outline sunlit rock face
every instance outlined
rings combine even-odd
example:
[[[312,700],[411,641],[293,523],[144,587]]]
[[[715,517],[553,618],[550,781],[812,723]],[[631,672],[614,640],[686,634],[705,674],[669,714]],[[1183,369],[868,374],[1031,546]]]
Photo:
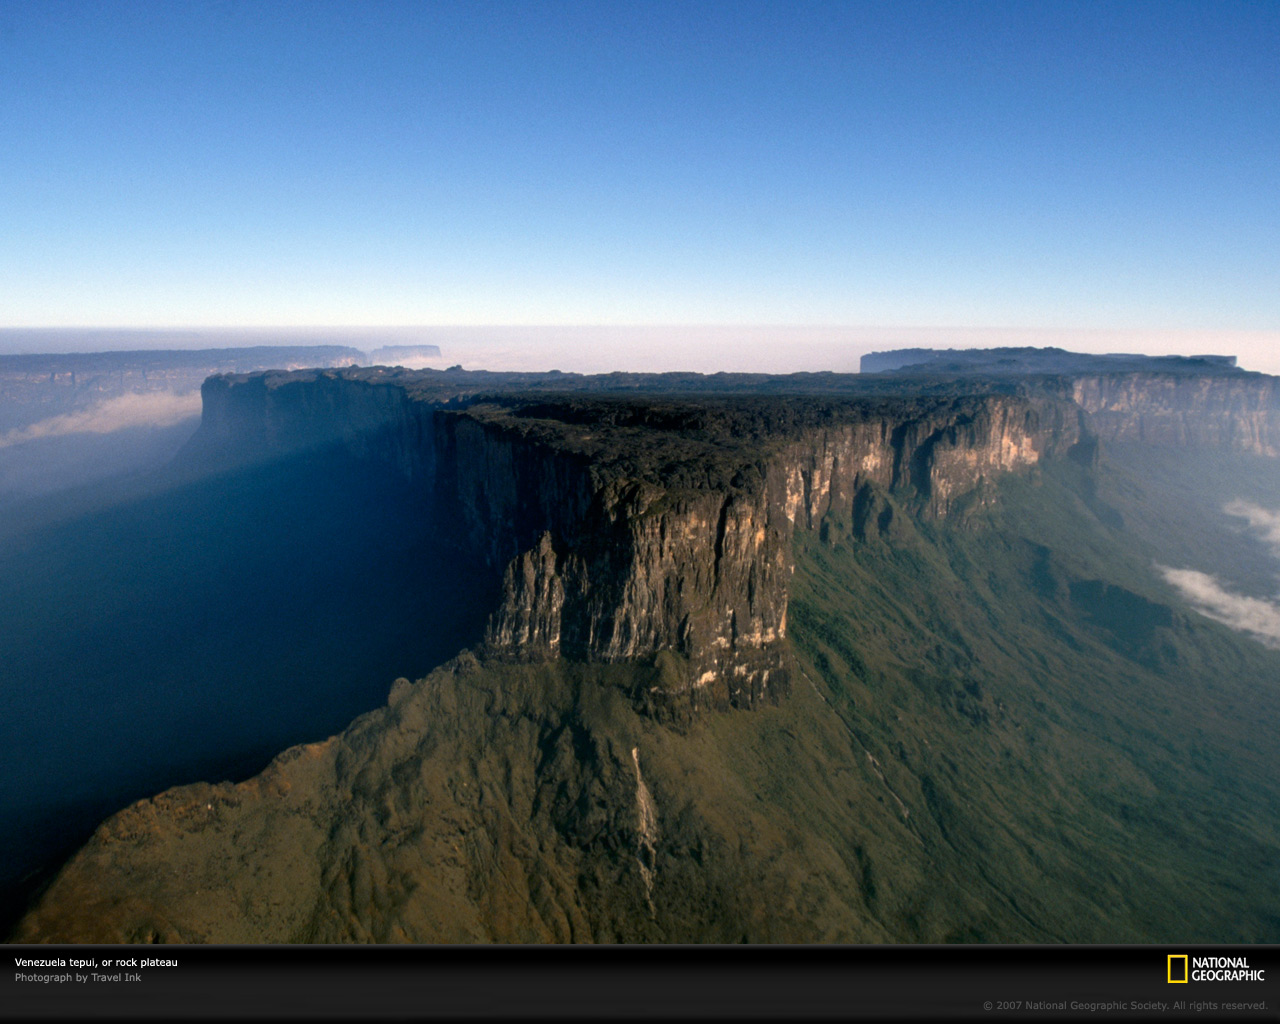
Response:
[[[925,516],[942,517],[989,499],[986,482],[1067,450],[1083,436],[1079,410],[1062,401],[997,394],[898,401],[848,399],[816,406],[804,396],[741,400],[665,396],[541,401],[461,397],[456,389],[423,389],[415,375],[358,371],[218,378],[205,385],[205,416],[196,449],[263,454],[331,445],[390,462],[432,492],[442,537],[471,553],[478,572],[502,583],[485,639],[488,654],[521,659],[563,656],[584,661],[623,662],[673,651],[688,665],[684,683],[663,695],[692,707],[754,707],[787,694],[791,677],[785,643],[792,531],[816,529],[828,515],[855,522],[871,491],[898,495]]]
[[[1072,398],[1088,415],[1091,429],[1106,441],[1227,449],[1274,457],[1280,454],[1280,389],[1277,378],[1260,375],[1199,376],[1134,373],[1083,377],[1074,381]]]
[[[946,517],[961,499],[973,499],[984,483],[1005,472],[1034,466],[1041,458],[1062,455],[1085,436],[1079,412],[1061,403],[995,395],[938,402],[924,409],[911,408],[899,416],[887,414],[846,424],[836,423],[807,433],[788,448],[776,467],[783,479],[782,501],[788,521],[808,529],[816,528],[827,513],[851,510],[863,486],[871,482],[886,490],[908,494],[922,503],[924,513]]]

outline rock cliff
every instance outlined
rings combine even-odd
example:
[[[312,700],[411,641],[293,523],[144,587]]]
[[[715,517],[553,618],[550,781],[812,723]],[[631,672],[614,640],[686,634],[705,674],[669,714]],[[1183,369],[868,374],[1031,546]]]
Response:
[[[773,397],[475,394],[445,375],[345,371],[214,378],[204,387],[205,417],[194,450],[240,458],[339,444],[362,456],[388,460],[430,492],[448,533],[502,589],[484,640],[489,654],[523,659],[563,655],[577,660],[611,662],[651,659],[660,651],[674,651],[688,666],[685,680],[654,699],[687,707],[757,706],[786,694],[789,682],[786,630],[793,530],[818,528],[827,515],[854,522],[883,494],[893,494],[927,516],[942,517],[986,498],[985,484],[994,476],[1065,452],[1085,435],[1078,409],[1058,399],[1000,394],[889,399]]]
[[[912,349],[871,353],[861,359],[863,374],[877,374],[881,380],[949,382],[952,387],[974,386],[999,387],[1001,380],[1027,393],[1053,393],[1080,406],[1088,416],[1090,428],[1102,441],[1230,450],[1273,456],[1280,452],[1280,379],[1238,369],[1234,355],[1162,356],[1075,353],[1053,348],[1001,348],[981,350]]]
[[[1274,483],[1253,458],[1227,458],[1207,514],[1155,524],[1146,512],[1182,505],[1208,462],[1134,447],[1097,460],[1097,437],[1266,452],[1271,383],[1248,374],[1150,387],[1118,375],[859,383],[815,374],[800,382],[645,381],[629,377],[504,381],[480,374],[348,370],[226,378],[207,384],[205,423],[190,452],[216,465],[336,446],[392,466],[422,487],[422,530],[457,548],[491,587],[483,658],[464,652],[415,683],[397,679],[386,702],[327,741],[291,748],[254,779],[179,787],[113,815],[65,867],[14,934],[19,942],[1068,941],[1274,941],[1280,892],[1266,868],[1276,847],[1276,654],[1174,603],[1152,570],[1152,551],[1193,551],[1218,515],[1222,479]],[[1236,401],[1260,414],[1242,433],[1223,427]],[[454,559],[432,582],[452,592]],[[1235,884],[1243,863],[1262,888]],[[1096,513],[1104,497],[1123,530]],[[671,723],[703,706],[726,711]]]
[[[1150,445],[1229,449],[1273,457],[1280,453],[1280,379],[1258,374],[1206,375],[1127,373],[1083,376],[1072,382],[1071,397],[1088,415],[1091,429],[1104,441],[1145,443]]]

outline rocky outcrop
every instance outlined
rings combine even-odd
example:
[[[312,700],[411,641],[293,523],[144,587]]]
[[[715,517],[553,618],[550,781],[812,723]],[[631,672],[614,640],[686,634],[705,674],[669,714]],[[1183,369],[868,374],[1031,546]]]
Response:
[[[205,385],[205,416],[195,450],[257,455],[338,444],[360,456],[388,460],[432,493],[442,534],[472,555],[479,571],[501,582],[501,597],[486,632],[487,653],[513,659],[563,656],[582,661],[618,662],[651,659],[662,650],[681,655],[688,679],[662,697],[692,707],[752,706],[777,700],[788,691],[787,606],[793,530],[817,528],[828,514],[850,522],[871,488],[896,495],[928,516],[946,516],[987,498],[987,481],[1076,444],[1083,430],[1076,410],[1062,402],[998,394],[891,402],[867,399],[820,404],[794,397],[734,401],[688,398],[535,401],[506,395],[483,399],[414,388],[423,378],[366,371],[215,378]]]
[[[1077,378],[1072,385],[1072,399],[1088,413],[1090,426],[1104,441],[1227,449],[1274,457],[1280,453],[1280,380],[1274,377],[1244,373],[1232,375],[1200,376],[1169,374],[1111,374]]]

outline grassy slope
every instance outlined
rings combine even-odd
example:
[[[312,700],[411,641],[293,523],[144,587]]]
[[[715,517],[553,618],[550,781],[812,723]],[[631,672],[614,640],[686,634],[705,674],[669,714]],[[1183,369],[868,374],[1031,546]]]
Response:
[[[1059,466],[1040,476],[1009,478],[993,511],[974,513],[962,530],[919,528],[895,516],[896,536],[857,542],[842,524],[829,524],[826,544],[804,538],[792,607],[793,636],[806,672],[871,755],[905,804],[925,855],[889,835],[865,845],[882,878],[912,894],[880,919],[901,937],[1094,941],[1275,940],[1280,937],[1280,876],[1273,870],[1280,841],[1280,740],[1280,656],[1182,608],[1152,569],[1152,558],[1233,543],[1242,555],[1249,542],[1212,536],[1217,499],[1188,500],[1204,483],[1183,460],[1163,460],[1158,472],[1130,473],[1122,462],[1104,468],[1100,501],[1076,466]],[[1266,501],[1275,478],[1241,473],[1221,473]]]
[[[1139,481],[1117,464],[1095,497],[1083,472],[1069,465],[1005,481],[1000,502],[947,527],[916,524],[899,510],[861,539],[847,522],[799,539],[791,618],[799,672],[794,694],[779,707],[704,715],[681,728],[654,721],[632,699],[681,667],[666,655],[655,666],[483,665],[466,655],[414,685],[397,684],[388,706],[363,716],[334,741],[286,751],[266,773],[240,785],[181,787],[116,815],[66,868],[19,938],[232,941],[1276,941],[1280,936],[1280,787],[1276,784],[1279,656],[1181,608],[1155,575],[1140,502],[1160,512],[1163,545],[1190,544],[1213,508],[1171,504],[1189,469],[1173,462]],[[657,835],[645,835],[636,760],[656,811]]]

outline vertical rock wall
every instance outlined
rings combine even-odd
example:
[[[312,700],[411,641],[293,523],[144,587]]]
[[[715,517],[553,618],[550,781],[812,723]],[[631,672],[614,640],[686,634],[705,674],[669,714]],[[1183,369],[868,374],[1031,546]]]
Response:
[[[793,530],[816,528],[830,512],[852,520],[860,492],[869,484],[915,495],[926,514],[946,515],[995,475],[1036,464],[1043,455],[1063,452],[1080,438],[1080,419],[1069,410],[1004,396],[944,403],[901,422],[875,417],[805,432],[768,459],[763,475],[743,474],[753,484],[721,490],[677,490],[646,482],[613,480],[588,491],[572,487],[561,501],[563,481],[554,473],[521,473],[509,448],[488,459],[476,455],[465,461],[487,479],[492,466],[497,479],[550,490],[524,500],[538,511],[524,520],[544,527],[506,567],[502,604],[491,620],[487,638],[491,650],[516,654],[554,654],[609,662],[645,658],[667,648],[688,659],[687,686],[695,704],[751,706],[776,699],[787,691],[786,620]],[[479,535],[489,535],[497,522],[519,520],[514,493],[500,501],[468,504]],[[462,493],[488,494],[490,483],[478,481],[461,486]],[[525,452],[522,457],[547,462],[547,453]],[[483,525],[496,508],[500,518]]]
[[[1137,442],[1162,446],[1221,448],[1274,457],[1280,453],[1280,380],[1259,374],[1202,377],[1182,374],[1132,374],[1086,376],[1073,381],[1072,397],[1088,414],[1091,429],[1104,441]]]
[[[725,485],[676,483],[661,474],[640,479],[596,464],[582,452],[521,429],[518,422],[412,397],[403,387],[331,373],[211,379],[204,388],[206,414],[197,441],[206,450],[275,453],[332,445],[387,462],[428,490],[437,510],[430,528],[474,557],[477,573],[501,582],[499,603],[487,629],[486,646],[492,654],[517,658],[564,657],[611,662],[651,658],[663,650],[680,655],[687,677],[673,692],[695,706],[751,706],[778,699],[789,687],[785,638],[793,530],[815,528],[832,512],[851,521],[867,485],[898,493],[928,516],[951,515],[962,501],[983,500],[983,485],[995,475],[1032,465],[1080,440],[1079,411],[1068,404],[998,395],[902,402],[895,415],[852,404],[834,421],[776,438]]]

